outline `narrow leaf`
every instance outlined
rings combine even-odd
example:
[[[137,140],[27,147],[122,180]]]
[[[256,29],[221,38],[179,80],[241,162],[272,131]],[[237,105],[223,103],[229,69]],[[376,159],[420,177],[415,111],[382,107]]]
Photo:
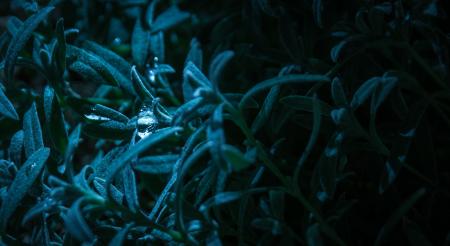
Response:
[[[13,105],[6,96],[1,88],[0,89],[0,115],[10,118],[14,120],[19,120],[19,117]]]
[[[36,151],[44,146],[42,135],[41,127],[35,102],[33,103],[30,109],[25,113],[23,122],[24,138],[25,153],[27,157],[34,153]]]
[[[0,234],[2,234],[6,227],[8,220],[19,205],[20,201],[24,198],[28,191],[32,186],[35,180],[39,175],[45,164],[50,154],[50,150],[47,148],[41,148],[30,155],[26,162],[22,166],[17,173],[13,181],[8,190],[7,195],[8,199],[3,200],[0,210]]]
[[[325,76],[319,75],[309,75],[303,74],[301,75],[297,74],[295,75],[288,75],[275,77],[261,82],[256,85],[247,92],[243,97],[239,105],[241,109],[245,106],[248,100],[254,95],[265,89],[270,88],[277,85],[290,84],[308,84],[320,82],[329,82],[329,78]]]
[[[15,63],[20,51],[24,48],[29,38],[31,37],[32,33],[54,8],[55,7],[46,7],[41,9],[41,10],[24,21],[23,25],[19,28],[9,44],[7,52],[5,56],[5,62],[4,71],[6,78],[6,80],[10,82],[12,79]]]

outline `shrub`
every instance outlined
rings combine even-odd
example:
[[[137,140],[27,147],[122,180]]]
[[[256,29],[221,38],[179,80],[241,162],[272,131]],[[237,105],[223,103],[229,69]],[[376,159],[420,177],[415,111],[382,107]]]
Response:
[[[71,0],[61,1],[14,0],[0,2],[2,34],[0,38],[1,76],[0,101],[0,245],[70,245],[137,244],[238,245],[380,245],[384,244],[441,245],[450,244],[449,140],[449,29],[445,1],[333,1],[307,0],[295,2],[258,0],[246,1]]]

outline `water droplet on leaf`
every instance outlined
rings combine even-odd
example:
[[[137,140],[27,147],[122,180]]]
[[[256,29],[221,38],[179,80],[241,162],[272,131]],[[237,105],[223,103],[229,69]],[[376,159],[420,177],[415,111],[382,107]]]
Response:
[[[158,125],[158,120],[153,111],[150,107],[144,106],[140,111],[138,115],[137,122],[137,135],[142,139],[143,139],[154,132],[157,129]]]
[[[110,120],[110,119],[106,117],[100,116],[93,114],[88,114],[84,115],[87,119],[97,121],[106,121]]]

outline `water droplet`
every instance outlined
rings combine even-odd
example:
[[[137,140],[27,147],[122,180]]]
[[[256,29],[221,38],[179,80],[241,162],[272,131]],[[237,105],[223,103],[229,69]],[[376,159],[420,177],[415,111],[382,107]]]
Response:
[[[29,167],[28,165],[28,168],[26,170],[26,175],[30,175],[32,171],[37,165],[34,161]]]
[[[114,46],[121,45],[122,41],[121,38],[117,37],[113,40],[112,45]]]
[[[110,120],[110,119],[106,117],[100,116],[93,114],[88,114],[84,115],[87,119],[97,121],[106,121]]]
[[[148,74],[149,72],[149,78],[150,82],[154,83],[156,79],[155,73],[153,69],[149,69]]]
[[[144,106],[140,111],[138,115],[137,124],[137,135],[142,139],[146,138],[147,136],[151,134],[157,129],[158,125],[158,121],[155,115],[150,107]]]
[[[155,69],[157,66],[158,68],[159,58],[155,56],[153,60],[154,61],[154,65]]]

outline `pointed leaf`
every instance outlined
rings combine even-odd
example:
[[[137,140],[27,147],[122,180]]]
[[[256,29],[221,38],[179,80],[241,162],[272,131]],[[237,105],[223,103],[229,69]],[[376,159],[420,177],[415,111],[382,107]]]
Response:
[[[132,56],[135,63],[141,68],[145,66],[148,56],[149,49],[150,43],[150,33],[143,29],[140,18],[137,18],[134,27],[131,39],[131,44]]]
[[[243,97],[239,105],[241,109],[245,106],[248,100],[254,95],[265,89],[270,88],[276,85],[291,84],[308,84],[320,82],[329,82],[329,78],[321,75],[316,75],[297,74],[293,75],[287,75],[275,77],[261,82],[257,84],[246,93]]]
[[[17,31],[16,35],[14,35],[8,47],[7,52],[5,56],[5,60],[4,73],[8,82],[11,82],[14,70],[14,66],[19,53],[24,47],[30,37],[31,37],[32,33],[54,8],[55,7],[45,7],[40,10],[36,13],[24,21],[23,25]]]
[[[27,157],[34,153],[36,151],[44,146],[42,135],[41,127],[35,103],[33,103],[30,109],[25,113],[23,122],[24,138],[25,153]]]
[[[32,186],[34,182],[41,172],[50,154],[50,150],[47,148],[41,148],[30,155],[26,162],[21,166],[8,190],[7,195],[8,199],[3,200],[0,210],[0,235],[5,230],[8,220],[11,216],[19,204],[22,199],[24,198],[28,191]]]
[[[14,120],[19,120],[19,117],[13,105],[6,96],[1,88],[0,89],[0,115],[10,118]]]

